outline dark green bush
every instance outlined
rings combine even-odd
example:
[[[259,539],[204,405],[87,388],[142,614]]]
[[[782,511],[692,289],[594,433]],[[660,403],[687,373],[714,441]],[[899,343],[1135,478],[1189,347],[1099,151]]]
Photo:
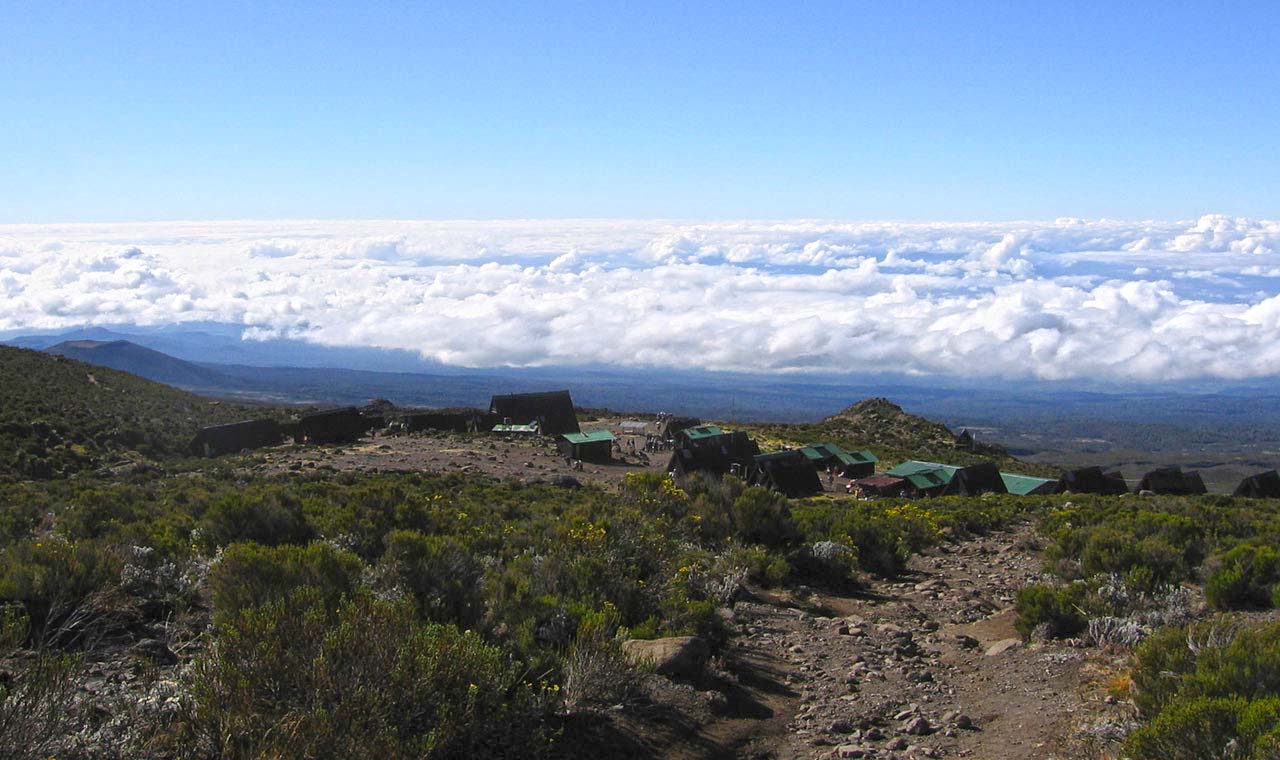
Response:
[[[210,571],[209,586],[215,614],[221,619],[235,615],[248,608],[284,598],[297,588],[306,587],[314,589],[330,608],[354,591],[365,564],[356,555],[317,541],[305,547],[289,545],[277,547],[268,547],[252,543],[233,544],[225,550]]]
[[[421,623],[411,602],[382,602],[360,594],[335,608],[315,589],[303,588],[280,600],[243,610],[225,620],[208,651],[197,660],[189,684],[190,701],[175,739],[186,754],[225,758],[448,758],[537,756],[547,746],[538,733],[539,692],[524,682],[499,649],[484,644],[478,636],[450,626]]]
[[[758,487],[753,487],[746,490],[732,502],[731,517],[736,537],[745,542],[760,544],[770,548],[778,548],[795,542],[801,536],[792,518],[787,498],[773,491]]]
[[[39,540],[29,539],[11,547],[0,555],[0,602],[21,604],[29,624],[31,642],[71,644],[92,633],[114,613],[115,600],[104,599],[118,584],[122,562],[114,551],[95,540],[70,541],[54,536]]]
[[[1134,760],[1205,760],[1209,758],[1248,758],[1250,747],[1241,744],[1238,726],[1249,703],[1240,698],[1201,698],[1176,703],[1149,723],[1133,732],[1124,743],[1126,755]]]
[[[1238,696],[1254,700],[1280,695],[1280,621],[1247,627],[1226,617],[1196,624],[1185,628],[1169,628],[1156,633],[1136,648],[1132,673],[1135,702],[1143,714],[1149,717],[1157,715],[1173,702],[1203,697],[1227,697]]]
[[[484,611],[484,601],[481,582],[484,574],[482,566],[457,539],[449,536],[426,536],[415,531],[393,531],[386,534],[384,541],[386,547],[379,563],[380,576],[383,582],[403,588],[415,598],[424,617],[437,622],[452,622],[467,629],[478,623]]]
[[[1242,544],[1228,551],[1221,559],[1220,567],[1210,574],[1205,584],[1206,599],[1215,607],[1224,610],[1269,608],[1272,604],[1273,590],[1280,579],[1280,554],[1273,547],[1254,544]]]
[[[221,497],[207,509],[199,526],[201,543],[208,549],[223,547],[236,542],[252,542],[269,546],[305,543],[315,535],[303,518],[301,506],[293,495],[276,487],[245,492],[238,491]]]
[[[1014,626],[1024,638],[1029,638],[1033,630],[1042,624],[1047,624],[1050,636],[1058,638],[1075,636],[1083,632],[1087,625],[1087,616],[1081,607],[1084,597],[1085,587],[1079,583],[1063,586],[1033,585],[1019,591],[1016,602],[1017,619]]]

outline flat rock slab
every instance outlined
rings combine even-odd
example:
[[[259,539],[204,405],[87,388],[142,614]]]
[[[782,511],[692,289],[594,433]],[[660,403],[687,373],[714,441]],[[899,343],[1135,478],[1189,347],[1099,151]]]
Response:
[[[632,639],[622,643],[622,650],[629,660],[638,665],[652,664],[658,674],[667,676],[690,677],[700,673],[710,656],[710,648],[706,641],[697,636],[684,636],[645,640]]]

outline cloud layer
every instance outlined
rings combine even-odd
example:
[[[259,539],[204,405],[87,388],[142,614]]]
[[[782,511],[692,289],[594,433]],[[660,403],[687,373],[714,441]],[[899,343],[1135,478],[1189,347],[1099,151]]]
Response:
[[[468,366],[530,366],[590,363],[773,372],[904,372],[953,375],[1144,381],[1207,377],[1236,379],[1280,375],[1280,222],[1211,215],[1185,222],[1058,221],[1042,223],[922,223],[583,221],[427,222],[250,222],[0,226],[0,330],[45,330],[87,324],[158,324],[200,320],[243,324],[247,339],[284,335],[322,343],[408,349],[444,363]]]

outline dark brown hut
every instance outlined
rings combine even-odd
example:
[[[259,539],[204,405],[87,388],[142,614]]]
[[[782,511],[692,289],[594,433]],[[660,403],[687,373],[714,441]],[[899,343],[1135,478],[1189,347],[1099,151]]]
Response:
[[[1123,476],[1117,472],[1105,473],[1101,467],[1094,466],[1081,468],[1064,473],[1059,480],[1059,491],[1066,493],[1116,495],[1128,493],[1128,488]]]
[[[303,415],[296,425],[294,435],[296,442],[316,444],[337,443],[354,441],[364,435],[370,428],[370,424],[355,407],[344,407]]]
[[[943,490],[941,495],[948,496],[975,496],[987,493],[1008,493],[1007,488],[996,465],[988,462],[968,466],[957,469]]]
[[[1252,498],[1280,498],[1280,475],[1274,469],[1244,478],[1234,491],[1232,496]]]
[[[766,487],[781,493],[790,498],[800,498],[823,493],[823,487],[812,460],[798,449],[754,456],[751,472],[748,477],[749,484]]]
[[[1138,487],[1138,491],[1149,491],[1156,494],[1179,495],[1206,494],[1207,490],[1200,475],[1194,472],[1184,472],[1177,466],[1157,469],[1147,473],[1142,479]]]
[[[580,429],[569,390],[558,391],[501,395],[492,396],[489,412],[501,421],[509,419],[511,424],[523,425],[535,422],[539,422],[539,432],[543,435],[558,435],[566,433],[579,433]]]
[[[256,419],[202,428],[189,444],[189,449],[193,455],[209,457],[276,445],[282,442],[285,435],[281,426],[276,420]]]

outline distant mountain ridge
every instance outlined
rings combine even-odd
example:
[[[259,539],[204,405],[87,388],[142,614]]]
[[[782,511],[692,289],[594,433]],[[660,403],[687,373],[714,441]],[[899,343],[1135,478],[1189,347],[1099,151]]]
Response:
[[[99,341],[95,340],[72,340],[59,343],[46,349],[46,353],[63,356],[88,363],[128,372],[154,381],[184,388],[201,389],[214,389],[227,386],[232,380],[224,374],[124,340]]]

